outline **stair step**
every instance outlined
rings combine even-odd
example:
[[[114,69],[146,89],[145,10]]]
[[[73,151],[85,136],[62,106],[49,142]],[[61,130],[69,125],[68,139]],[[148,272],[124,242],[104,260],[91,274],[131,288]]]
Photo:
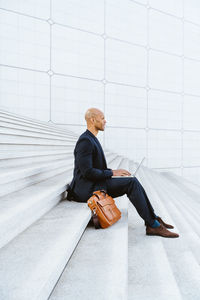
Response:
[[[179,225],[180,230],[184,236],[188,241],[187,245],[189,245],[189,247],[192,251],[200,265],[199,250],[200,244],[200,240],[199,221],[194,218],[193,216],[188,209],[189,209],[189,206],[185,206],[184,202],[182,201],[180,203],[180,199],[182,200],[184,196],[180,196],[180,195],[179,191],[175,190],[173,185],[169,184],[168,185],[168,190],[164,187],[163,186],[162,188],[163,184],[166,180],[161,179],[163,180],[160,180],[160,185],[165,193],[166,197],[168,197],[168,200],[166,204],[171,214],[175,216],[176,221]],[[189,204],[191,203],[188,200]]]
[[[121,168],[126,170],[129,171],[129,160],[127,158],[123,158],[123,159],[120,164],[119,167],[120,170]]]
[[[37,165],[32,164],[31,167],[27,166],[25,166],[25,170],[27,167],[26,173],[26,177],[24,177],[24,170],[21,171],[21,174],[17,174],[20,176],[15,175],[16,179],[15,181],[12,181],[12,184],[8,183],[0,184],[0,197],[17,191],[22,189],[26,187],[47,179],[63,172],[68,171],[68,174],[72,177],[73,170],[74,160],[71,156],[67,156],[65,160],[56,160],[54,159],[49,165],[49,161],[48,163],[44,163],[36,164]],[[14,179],[10,176],[5,177],[4,181],[9,181],[13,180]],[[13,171],[16,175],[17,168],[10,168],[11,174]],[[111,158],[113,157],[109,157],[108,162],[113,159]],[[40,172],[38,173],[37,171],[39,167]]]
[[[51,170],[47,170],[37,174],[24,178],[16,180],[15,182],[0,185],[0,196],[1,194],[0,203],[0,221],[1,217],[11,214],[6,223],[0,227],[0,233],[2,229],[3,232],[9,231],[9,226],[13,227],[12,226],[13,220],[9,218],[17,219],[17,222],[20,222],[15,215],[15,212],[21,216],[25,216],[31,214],[31,217],[25,218],[25,225],[21,220],[22,231],[24,229],[27,223],[30,224],[29,221],[33,222],[37,216],[33,215],[34,209],[37,209],[40,217],[44,209],[44,213],[52,207],[52,206],[57,204],[60,199],[66,197],[66,184],[71,181],[72,177],[73,167],[73,161],[68,164],[66,162],[64,167],[59,166],[57,162],[55,162],[56,169]],[[19,229],[18,230],[19,223],[14,230],[10,229],[11,233],[4,236],[0,234],[2,238],[2,243],[0,238],[0,246],[5,243],[18,233]],[[54,198],[58,195],[62,194],[63,193],[62,197],[57,200]],[[50,201],[50,203],[46,206],[46,202]],[[29,206],[33,206],[30,210]],[[63,164],[61,160],[61,165]],[[28,171],[32,171],[31,169]],[[34,208],[35,204],[36,208]]]
[[[114,169],[117,168],[118,169],[121,162],[123,158],[122,156],[118,155],[116,155],[114,159],[108,163],[108,168]]]
[[[200,193],[194,192],[188,188],[184,189],[183,186],[173,181],[169,178],[163,177],[163,182],[166,182],[168,186],[169,186],[173,189],[175,202],[177,202],[176,196],[175,196],[176,194],[178,198],[180,202],[181,200],[181,205],[186,212],[189,213],[190,213],[191,218],[198,221],[199,223],[200,219],[199,213],[200,207],[200,203],[199,199],[200,197]]]
[[[99,300],[104,299],[110,300],[114,299],[119,300],[123,300],[127,299],[127,262],[128,256],[127,252],[128,248],[128,224],[127,215],[128,201],[127,197],[116,198],[116,204],[122,212],[122,218],[115,224],[109,228],[104,230],[94,230],[93,226],[87,227],[81,240],[53,292],[49,300],[57,299],[58,300],[64,297],[71,299],[81,298],[86,300],[95,299]],[[117,169],[123,158],[120,156],[115,156],[109,164],[115,169]],[[96,283],[94,287],[90,284],[94,276],[95,271],[95,279]],[[77,281],[76,288],[71,284],[75,281]],[[100,244],[100,248],[96,246]],[[105,251],[105,255],[101,254]],[[87,272],[87,276],[85,276],[85,272]],[[100,263],[97,265],[97,260]],[[110,251],[106,250],[112,248]],[[88,259],[86,256],[88,252]],[[102,249],[106,249],[103,252]]]
[[[61,141],[72,142],[76,143],[77,139],[66,135],[60,135],[50,134],[46,132],[45,133],[37,131],[33,131],[22,129],[14,128],[2,127],[0,123],[0,134],[12,136],[36,138],[45,139],[45,140],[48,139],[56,141]]]
[[[182,183],[185,186],[189,188],[190,188],[195,191],[196,190],[198,194],[200,191],[200,185],[199,185],[195,183],[194,183],[188,179],[174,173],[170,172],[161,172],[161,174],[165,177],[173,179],[178,182]]]
[[[16,159],[20,158],[33,157],[40,156],[44,156],[62,154],[72,153],[73,152],[72,147],[66,147],[66,149],[62,149],[58,148],[54,150],[43,150],[38,151],[36,147],[33,151],[12,151],[0,150],[0,160]]]
[[[62,137],[66,138],[67,137],[72,139],[77,139],[77,135],[74,134],[74,137],[71,133],[70,135],[67,130],[66,130],[65,134],[64,132],[59,132],[59,127],[57,131],[55,131],[50,128],[42,128],[35,125],[26,124],[26,123],[18,121],[19,120],[11,120],[7,118],[3,118],[0,114],[0,128],[6,129],[8,128],[9,130],[16,129],[25,132],[33,132],[41,134],[45,134],[49,135],[53,137]]]
[[[33,152],[32,154],[28,152],[27,153],[25,152],[26,156],[25,154],[24,157],[13,158],[1,159],[0,162],[0,167],[3,168],[7,168],[14,167],[12,168],[19,166],[26,165],[34,163],[43,162],[47,162],[55,160],[64,159],[68,159],[68,157],[72,157],[73,154],[71,150],[69,151],[52,151],[48,153],[47,151],[46,154],[42,154],[41,152],[35,153]],[[8,158],[9,154],[9,152],[7,156]],[[1,152],[0,155],[1,157]],[[14,152],[13,155],[14,157]]]
[[[168,184],[168,193],[167,191],[165,183],[162,179],[162,175],[160,176],[156,175],[151,172],[150,172],[149,181],[152,186],[155,185],[159,196],[162,197],[162,200],[172,216],[173,216],[177,223],[179,222],[180,231],[182,232],[180,238],[176,239],[176,243],[173,243],[173,241],[169,241],[163,240],[163,243],[167,252],[169,260],[176,278],[177,283],[181,292],[183,299],[197,299],[196,296],[200,294],[200,290],[199,279],[200,278],[199,253],[197,256],[196,246],[198,245],[199,250],[200,241],[199,237],[195,234],[193,226],[190,227],[190,222],[187,223],[187,217],[186,219],[187,210],[182,209],[182,214],[179,213],[181,205],[176,208],[178,201],[175,202],[174,200],[176,196],[172,193],[173,190],[171,186],[171,193],[169,192],[170,188]],[[189,262],[191,265],[187,266]],[[183,230],[185,227],[186,231]]]
[[[29,299],[34,300],[46,300],[51,292],[78,242],[90,219],[91,215],[90,211],[85,203],[80,203],[67,201],[63,201],[55,207],[35,223],[0,250],[0,299],[13,300],[25,300]]]
[[[56,286],[49,299],[50,300],[73,299],[94,300],[92,299],[100,300],[104,299],[109,300],[123,300],[127,299],[127,291],[128,245],[128,231],[127,210],[128,202],[126,197],[117,198],[116,203],[119,208],[122,212],[122,216],[120,220],[107,229],[103,229],[95,230],[93,225],[88,226],[83,235],[76,249],[66,267]]]
[[[166,192],[165,193],[172,199],[172,203],[177,205],[181,208],[180,209],[184,211],[184,214],[188,215],[191,220],[190,222],[192,222],[195,229],[196,226],[198,232],[199,230],[198,223],[200,219],[198,212],[200,208],[200,204],[198,200],[200,196],[199,194],[197,199],[197,197],[196,196],[193,200],[193,196],[189,192],[187,193],[180,188],[173,182],[168,179],[167,179],[161,175],[159,179],[162,184],[163,188]]]
[[[152,181],[150,181],[149,176],[148,170],[147,168],[142,166],[139,170],[138,173],[140,176],[140,180],[147,194],[149,199],[153,206],[156,210],[155,213],[162,216],[166,219],[167,219],[169,223],[175,224],[176,226],[175,221],[172,217],[168,212],[162,200],[163,199],[159,197],[153,183],[151,184],[148,183]],[[155,171],[152,171],[151,169],[151,174],[154,174]]]
[[[145,299],[152,300],[156,299],[163,300],[173,299],[182,300],[179,290],[164,247],[160,238],[147,236],[145,234],[145,228],[143,220],[139,216],[131,203],[129,203],[129,212],[128,210],[129,220],[129,258],[128,263],[129,269],[128,273],[129,281],[129,293],[128,300],[140,300]]]
[[[0,144],[15,144],[19,145],[23,144],[40,145],[58,145],[63,146],[67,144],[71,145],[75,145],[75,142],[70,140],[66,141],[67,140],[58,139],[56,140],[51,138],[47,138],[43,137],[43,138],[35,136],[36,137],[24,136],[26,135],[7,134],[1,133],[0,138]]]
[[[27,126],[31,125],[36,127],[53,131],[59,133],[64,133],[64,135],[67,131],[67,133],[72,135],[72,137],[77,135],[78,136],[77,134],[69,130],[63,129],[62,128],[55,125],[50,122],[44,122],[37,120],[25,117],[22,116],[17,114],[11,113],[7,111],[0,109],[0,117],[3,118],[12,123],[14,121],[19,123],[21,122],[24,126],[28,125]]]
[[[140,300],[147,297],[151,300],[156,299],[159,293],[159,300],[176,299],[182,299],[181,295],[168,258],[167,254],[160,237],[152,237],[146,236],[145,231],[144,222],[138,215],[131,203],[129,205],[129,300]],[[142,165],[136,176],[144,188],[153,206],[164,214],[161,215],[169,216],[166,209],[159,201],[160,200],[152,187],[147,180],[147,176]],[[132,161],[130,164],[130,170],[133,172],[138,164]],[[166,290],[166,281],[168,287]],[[141,260],[137,259],[141,256]],[[169,222],[170,218],[168,218]]]
[[[61,167],[54,166],[54,168],[50,170],[47,171],[49,172],[42,172],[42,171],[38,174],[31,175],[31,176],[15,180],[16,181],[12,181],[12,183],[1,184],[0,187],[0,197],[4,197],[9,194],[14,193],[25,188],[29,186],[34,185],[40,182],[64,172],[68,171],[68,175],[70,174],[72,178],[73,167],[71,163],[68,166],[67,164]]]
[[[107,150],[104,151],[104,153],[107,161],[109,158],[110,161],[114,159],[117,155],[116,153],[111,152]]]
[[[14,193],[5,196],[0,198],[0,248],[7,243],[39,218],[48,211],[60,201],[62,197],[62,193],[66,190],[66,184],[71,180],[71,176],[69,176],[69,172],[65,170],[65,172],[58,174],[54,175],[54,177],[41,181]]]
[[[17,180],[37,174],[43,173],[44,172],[48,172],[49,170],[65,166],[65,165],[69,165],[73,168],[73,156],[66,155],[64,158],[49,161],[43,162],[42,161],[29,163],[25,165],[12,167],[7,167],[1,168],[0,179],[0,183],[3,184]]]
[[[193,199],[193,201],[195,201],[197,205],[200,205],[200,199],[199,201],[200,191],[200,187],[197,185],[189,181],[188,180],[176,175],[172,173],[167,173],[166,175],[163,171],[162,175],[166,180],[167,178],[167,182],[170,181],[170,182],[175,184],[181,191],[185,192],[185,194],[190,195]]]
[[[74,145],[72,144],[61,145],[47,144],[48,145],[42,144],[28,144],[24,143],[26,144],[2,144],[0,145],[1,151],[13,152],[28,151],[51,151],[64,150],[69,150],[69,149],[73,151],[74,149]]]

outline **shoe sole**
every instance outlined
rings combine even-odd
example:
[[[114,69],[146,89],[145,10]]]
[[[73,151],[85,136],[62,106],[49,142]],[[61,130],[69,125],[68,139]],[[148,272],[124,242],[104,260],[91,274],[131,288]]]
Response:
[[[146,235],[151,236],[157,236],[167,238],[177,238],[180,236],[164,236],[156,234],[152,234],[146,233]]]

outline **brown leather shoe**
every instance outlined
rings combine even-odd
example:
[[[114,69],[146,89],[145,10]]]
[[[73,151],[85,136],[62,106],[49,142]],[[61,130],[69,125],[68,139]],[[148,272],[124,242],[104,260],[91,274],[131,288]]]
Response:
[[[158,216],[156,219],[158,220],[160,224],[161,224],[165,227],[171,229],[173,229],[175,227],[171,225],[164,222],[161,218],[161,217]]]
[[[155,235],[164,237],[169,238],[176,238],[180,236],[176,233],[174,233],[166,229],[166,227],[165,227],[161,224],[159,227],[155,228],[153,228],[149,226],[146,227],[146,235]]]

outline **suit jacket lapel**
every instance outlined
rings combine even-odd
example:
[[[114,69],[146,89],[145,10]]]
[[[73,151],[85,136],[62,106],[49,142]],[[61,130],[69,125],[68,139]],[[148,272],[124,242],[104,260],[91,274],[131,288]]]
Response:
[[[99,141],[95,136],[96,135],[93,135],[88,129],[87,131],[90,135],[90,137],[91,135],[99,148],[101,152],[103,160],[104,163],[106,168],[107,168],[107,165],[104,153],[101,145]]]
[[[97,143],[101,151],[101,152],[103,159],[104,163],[107,169],[107,166],[105,156],[101,145],[98,139],[95,137]]]

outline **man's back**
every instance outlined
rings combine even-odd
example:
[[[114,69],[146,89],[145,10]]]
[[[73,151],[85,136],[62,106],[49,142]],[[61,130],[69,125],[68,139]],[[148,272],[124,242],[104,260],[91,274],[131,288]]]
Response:
[[[112,170],[107,168],[106,160],[101,146],[98,140],[93,133],[87,130],[79,137],[74,150],[75,161],[74,162],[74,174],[73,179],[71,184],[71,188],[73,191],[76,200],[82,202],[86,202],[95,190],[102,189],[106,189],[106,179],[112,177]]]

